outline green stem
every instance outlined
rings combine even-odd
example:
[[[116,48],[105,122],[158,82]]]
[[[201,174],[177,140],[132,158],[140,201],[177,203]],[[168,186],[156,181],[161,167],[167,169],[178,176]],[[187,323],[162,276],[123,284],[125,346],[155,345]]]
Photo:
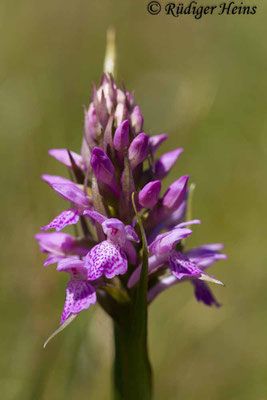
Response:
[[[113,371],[114,377],[114,400],[138,400],[136,399],[148,400],[152,400],[152,378],[151,367],[149,362],[147,345],[146,332],[137,332],[134,326],[133,314],[129,308],[125,313],[123,319],[119,323],[114,321],[114,342],[115,346],[114,367]]]

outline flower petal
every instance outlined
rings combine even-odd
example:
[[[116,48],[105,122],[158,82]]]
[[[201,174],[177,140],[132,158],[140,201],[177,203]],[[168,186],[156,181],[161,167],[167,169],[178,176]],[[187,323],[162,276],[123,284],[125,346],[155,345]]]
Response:
[[[93,210],[85,210],[83,214],[84,215],[94,220],[100,224],[101,224],[108,218],[98,212]]]
[[[173,228],[177,229],[175,228],[181,228],[195,224],[201,224],[201,221],[197,219],[193,220],[192,220],[184,222],[178,224]]]
[[[204,269],[212,265],[217,261],[221,259],[227,259],[227,256],[224,254],[222,254],[217,251],[223,249],[223,245],[219,244],[209,244],[211,245],[206,245],[198,247],[199,248],[194,248],[186,252],[186,254],[190,259],[192,261],[197,264],[200,268]]]
[[[137,234],[134,229],[131,225],[127,225],[125,228],[126,234],[126,238],[129,240],[139,243],[140,241]]]
[[[158,148],[168,137],[168,135],[166,134],[160,134],[158,135],[150,136],[149,139],[149,146],[152,154],[156,153],[155,152]]]
[[[174,251],[171,255],[169,259],[169,262],[171,270],[173,274],[177,279],[181,279],[185,276],[198,276],[202,274],[202,270],[198,268],[196,264],[192,263],[184,254]]]
[[[109,279],[110,279],[117,275],[126,273],[128,265],[127,259],[125,254],[119,245],[115,245],[109,241],[104,241],[99,244],[93,247],[88,254],[85,259],[85,265],[88,270],[88,280],[97,280],[103,273]]]
[[[47,174],[44,174],[41,176],[43,180],[51,186],[54,184],[56,184],[63,183],[61,184],[68,183],[72,183],[72,181],[66,178],[60,176],[56,176]]]
[[[51,149],[48,151],[49,155],[50,155],[63,164],[67,166],[67,167],[71,169],[73,167],[72,166],[68,151],[67,149]],[[82,159],[82,157],[78,154],[72,151],[70,151],[72,157],[75,163],[79,168],[84,169]]]
[[[83,191],[76,186],[73,182],[67,179],[58,176],[42,175],[42,177],[45,181],[47,183],[62,197],[78,206],[84,207],[88,207],[90,203],[89,202],[88,198]]]
[[[72,183],[56,183],[51,186],[58,194],[66,200],[67,200],[73,203],[78,206],[84,207],[88,207],[89,205],[89,201],[85,193],[74,184]]]
[[[62,256],[51,255],[45,260],[44,265],[46,267],[52,264],[57,263],[63,259],[65,258]]]
[[[214,305],[217,307],[221,306],[220,305],[215,298],[211,290],[208,285],[204,282],[198,279],[192,279],[191,281],[194,287],[194,291],[196,299],[200,302],[203,302],[205,305],[210,306]]]
[[[149,247],[149,251],[153,254],[160,254],[169,253],[175,246],[178,242],[192,233],[191,229],[183,228],[173,229],[172,231],[168,232],[162,234],[157,236],[155,240],[151,243]]]
[[[40,246],[40,250],[44,252],[48,252],[54,254],[54,255],[63,256],[73,251],[74,247],[75,239],[72,235],[64,233],[54,232],[50,232],[52,233],[40,233],[35,235],[35,238],[38,242]]]
[[[75,279],[71,279],[68,284],[66,290],[66,298],[64,307],[61,319],[61,324],[63,324],[71,314],[77,314],[81,311],[89,308],[91,304],[95,304],[97,299],[95,290],[92,285],[91,285],[86,281],[82,280],[82,281]]]
[[[47,225],[41,228],[41,229],[46,231],[46,230],[55,228],[57,232],[58,231],[69,225],[76,224],[77,224],[79,220],[79,215],[77,210],[73,209],[68,209],[66,210],[65,210],[60,214],[52,221]]]
[[[174,211],[181,205],[184,200],[186,196],[187,189],[187,185],[189,177],[190,176],[186,175],[180,178],[171,184],[165,193],[162,199],[162,204],[164,208],[169,210],[173,212]]]
[[[62,271],[70,273],[75,277],[80,277],[78,278],[87,280],[87,269],[85,266],[85,262],[77,257],[73,256],[75,257],[69,257],[62,259],[58,262],[57,269],[58,271]]]

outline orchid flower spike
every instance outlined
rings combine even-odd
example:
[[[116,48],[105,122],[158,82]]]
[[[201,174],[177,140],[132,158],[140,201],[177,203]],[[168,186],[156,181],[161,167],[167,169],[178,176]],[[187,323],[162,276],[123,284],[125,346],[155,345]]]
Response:
[[[149,303],[162,292],[171,286],[187,281],[191,283],[196,299],[209,306],[218,304],[208,285],[209,282],[221,283],[205,272],[207,268],[227,256],[221,253],[223,247],[219,244],[211,244],[189,249],[187,239],[192,233],[192,225],[199,224],[200,220],[190,220],[190,187],[188,187],[189,175],[177,176],[174,181],[169,183],[161,195],[163,180],[170,172],[174,173],[175,164],[183,151],[182,146],[158,155],[160,146],[166,141],[168,135],[164,133],[157,135],[144,133],[144,118],[140,107],[136,104],[132,93],[123,88],[119,88],[111,74],[107,73],[102,76],[99,86],[93,85],[91,101],[84,111],[84,130],[80,152],[70,151],[64,148],[49,150],[49,154],[67,168],[70,179],[55,175],[42,175],[43,180],[62,198],[71,204],[56,217],[42,228],[43,232],[53,228],[56,232],[38,233],[35,237],[39,244],[41,252],[46,254],[45,266],[55,264],[58,271],[63,271],[69,274],[70,278],[66,291],[66,299],[61,321],[64,326],[81,311],[88,308],[98,300],[101,305],[112,318],[118,315],[121,302],[133,304],[139,291],[139,284],[147,291],[143,298]],[[60,231],[71,225],[76,225],[75,236]],[[143,265],[147,265],[147,279],[140,279]]]

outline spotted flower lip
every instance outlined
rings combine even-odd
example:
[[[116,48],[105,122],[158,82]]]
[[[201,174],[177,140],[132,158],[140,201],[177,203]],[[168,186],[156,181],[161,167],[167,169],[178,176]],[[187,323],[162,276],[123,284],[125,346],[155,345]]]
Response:
[[[112,279],[117,275],[124,274],[127,272],[128,266],[127,258],[125,253],[118,244],[113,243],[107,240],[105,240],[92,248],[88,254],[85,259],[85,264],[88,270],[88,279],[93,281],[99,278],[104,274],[108,279]]]
[[[127,241],[139,242],[139,239],[133,227],[129,225],[125,226],[121,221],[115,218],[108,218],[95,211],[88,210],[83,214],[101,224],[103,230],[107,237],[108,238],[92,248],[85,258],[85,264],[88,270],[88,279],[95,280],[99,278],[104,274],[108,279],[112,279],[114,276],[127,273],[128,265],[125,246]]]
[[[86,280],[79,280],[72,277],[67,285],[66,290],[66,298],[60,323],[62,324],[73,314],[77,314],[83,310],[88,309],[91,305],[95,305],[97,299],[96,292],[93,286]]]

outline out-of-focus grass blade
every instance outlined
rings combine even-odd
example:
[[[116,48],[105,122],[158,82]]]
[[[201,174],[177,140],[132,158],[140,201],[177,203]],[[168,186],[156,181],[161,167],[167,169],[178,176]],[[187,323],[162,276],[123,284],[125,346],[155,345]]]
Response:
[[[44,350],[45,348],[52,338],[53,338],[60,332],[66,328],[77,316],[77,314],[72,314],[63,324],[48,337],[43,346]]]

